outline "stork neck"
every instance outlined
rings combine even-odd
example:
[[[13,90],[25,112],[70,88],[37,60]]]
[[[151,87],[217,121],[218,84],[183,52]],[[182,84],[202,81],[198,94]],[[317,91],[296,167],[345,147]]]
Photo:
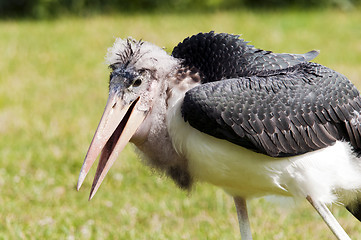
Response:
[[[183,189],[189,189],[192,184],[192,179],[188,170],[188,163],[184,156],[177,153],[173,145],[172,139],[169,134],[167,123],[168,114],[170,109],[174,108],[174,104],[183,98],[186,91],[200,84],[200,77],[198,73],[193,70],[187,69],[179,69],[165,81],[164,88],[160,90],[157,99],[154,100],[154,104],[145,121],[137,131],[135,137],[131,140],[137,147],[140,151],[142,156],[148,164],[164,172],[174,180],[177,185]]]
[[[138,141],[135,139],[132,141],[140,151],[142,156],[149,165],[158,169],[165,173],[174,180],[179,187],[183,189],[189,189],[193,183],[189,173],[187,160],[182,156],[178,154],[174,148],[168,129],[166,122],[166,114],[167,110],[166,97],[164,96],[159,99],[156,106],[149,114],[149,130],[146,137],[143,141]]]

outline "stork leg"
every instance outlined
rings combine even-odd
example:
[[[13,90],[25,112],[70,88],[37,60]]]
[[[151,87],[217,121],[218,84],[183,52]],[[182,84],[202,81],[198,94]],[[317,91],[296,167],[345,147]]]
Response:
[[[337,239],[342,240],[351,240],[351,239],[340,225],[325,204],[315,201],[309,196],[305,197],[316,210],[323,219],[337,238]]]
[[[241,236],[241,239],[244,240],[252,240],[252,235],[248,216],[246,200],[244,198],[238,197],[234,197],[234,200],[237,212],[238,219]]]

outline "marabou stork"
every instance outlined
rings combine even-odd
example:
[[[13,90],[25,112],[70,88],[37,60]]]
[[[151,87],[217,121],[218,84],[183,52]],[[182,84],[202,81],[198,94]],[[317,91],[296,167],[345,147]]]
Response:
[[[112,47],[108,49],[107,60],[111,69],[109,87],[109,97],[103,114],[82,166],[77,187],[79,189],[95,159],[101,153],[89,199],[93,197],[111,166],[127,143],[132,142],[139,148],[150,165],[166,173],[183,189],[189,189],[195,181],[204,181],[220,187],[234,198],[237,211],[242,239],[252,239],[247,212],[246,199],[268,195],[286,196],[307,199],[319,213],[338,239],[350,239],[325,205],[335,203],[343,204],[357,219],[361,220],[361,158],[361,100],[358,90],[344,75],[312,61],[320,52],[314,50],[304,54],[275,53],[256,48],[236,35],[210,32],[201,33],[185,39],[174,48],[170,56],[165,50],[145,41],[137,41],[131,38],[125,40],[117,39]]]

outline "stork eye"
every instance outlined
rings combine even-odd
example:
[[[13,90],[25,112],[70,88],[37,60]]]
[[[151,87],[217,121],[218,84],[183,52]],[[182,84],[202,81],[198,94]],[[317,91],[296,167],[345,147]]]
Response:
[[[135,87],[137,87],[141,85],[142,81],[140,78],[138,78],[133,82],[132,86]]]

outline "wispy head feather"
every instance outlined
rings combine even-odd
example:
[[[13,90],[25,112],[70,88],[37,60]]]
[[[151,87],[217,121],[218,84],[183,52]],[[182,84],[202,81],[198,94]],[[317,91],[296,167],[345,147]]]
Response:
[[[126,41],[126,46],[122,52],[118,52],[114,53],[118,56],[117,62],[115,63],[120,63],[124,65],[124,67],[126,67],[132,62],[133,64],[139,60],[141,58],[142,54],[139,53],[142,45],[143,45],[144,42],[140,41],[137,41],[131,38],[128,38]]]
[[[164,49],[145,41],[137,41],[130,37],[124,40],[119,38],[116,39],[114,45],[110,48],[108,48],[108,52],[106,56],[106,63],[110,65],[114,64],[118,64],[125,68],[131,67],[137,69],[147,69],[155,71],[159,74],[168,73],[173,70],[176,65],[179,64],[178,60],[172,57],[165,52]]]

